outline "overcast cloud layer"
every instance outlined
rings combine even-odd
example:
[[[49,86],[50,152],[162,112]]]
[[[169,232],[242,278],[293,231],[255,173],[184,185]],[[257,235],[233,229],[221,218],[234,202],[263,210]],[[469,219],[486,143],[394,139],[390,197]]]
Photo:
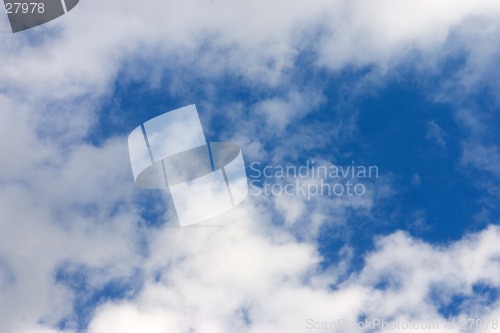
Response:
[[[353,323],[363,318],[384,318],[403,322],[444,321],[444,311],[458,294],[464,300],[455,312],[457,318],[495,319],[500,312],[500,303],[476,291],[500,288],[500,232],[495,219],[484,213],[482,230],[464,234],[460,240],[437,246],[401,230],[384,236],[373,235],[377,247],[367,254],[361,268],[352,270],[352,244],[345,243],[336,263],[324,266],[318,236],[324,223],[344,229],[350,216],[370,216],[396,191],[389,176],[371,185],[366,196],[356,199],[317,198],[311,202],[302,197],[249,197],[241,206],[216,220],[224,228],[175,228],[175,215],[169,210],[162,225],[152,225],[141,207],[153,208],[154,194],[147,201],[135,187],[128,159],[126,133],[102,134],[97,145],[92,139],[119,85],[137,83],[199,105],[209,114],[205,122],[215,127],[218,117],[224,117],[228,126],[221,129],[221,139],[231,139],[242,145],[246,159],[279,162],[321,141],[320,134],[303,129],[283,147],[268,144],[331,100],[318,81],[306,83],[301,68],[336,75],[345,71],[367,71],[353,85],[346,99],[373,94],[403,68],[424,74],[415,80],[441,75],[444,61],[457,55],[464,59],[460,68],[444,78],[426,98],[453,106],[456,121],[468,134],[461,139],[461,166],[488,173],[489,183],[478,179],[477,187],[486,190],[485,199],[493,205],[499,199],[500,149],[488,124],[489,114],[466,101],[481,88],[496,94],[499,70],[500,2],[493,0],[457,1],[207,1],[82,1],[73,11],[46,25],[18,34],[0,33],[0,331],[7,333],[53,333],[86,331],[90,333],[241,332],[308,332],[306,321],[327,322],[343,319]],[[266,97],[221,106],[216,102],[225,76],[247,89],[273,92]],[[356,131],[355,111],[331,111],[340,121],[329,133],[336,141],[333,153]],[[446,148],[446,135],[436,123],[429,122],[427,139]],[[131,130],[139,124],[140,114],[132,120],[122,119],[118,109],[114,123]],[[443,323],[436,332],[460,332],[459,327],[446,330]],[[0,30],[9,30],[5,17]],[[201,90],[205,100],[196,100]],[[112,298],[114,288],[121,291]]]

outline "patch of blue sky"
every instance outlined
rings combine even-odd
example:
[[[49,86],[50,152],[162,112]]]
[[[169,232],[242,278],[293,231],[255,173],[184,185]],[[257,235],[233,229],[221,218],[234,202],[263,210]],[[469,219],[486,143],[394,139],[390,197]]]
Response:
[[[62,330],[67,329],[75,329],[79,332],[84,331],[87,327],[89,322],[92,318],[97,307],[107,302],[119,301],[131,299],[141,290],[142,280],[142,272],[136,268],[130,276],[113,279],[100,284],[98,286],[92,285],[91,281],[96,275],[100,275],[98,270],[80,265],[76,267],[70,264],[66,264],[60,266],[55,273],[55,279],[57,283],[69,289],[73,292],[74,296],[72,307],[72,314],[58,323],[58,328]]]
[[[157,227],[163,225],[166,221],[169,207],[168,200],[166,200],[168,193],[158,190],[148,190],[137,188],[134,202],[135,206],[139,211],[139,213],[143,220],[144,226],[149,227]]]
[[[353,148],[353,155],[378,166],[381,174],[393,174],[397,193],[388,200],[378,205],[373,212],[373,218],[353,215],[347,220],[345,230],[328,232],[328,228],[339,229],[334,225],[330,226],[326,225],[319,240],[319,248],[325,260],[324,265],[333,264],[339,260],[338,251],[348,242],[354,249],[351,269],[355,271],[362,268],[365,254],[373,249],[374,236],[388,234],[400,229],[434,244],[444,244],[462,237],[464,232],[480,229],[476,224],[476,215],[483,210],[484,191],[475,186],[473,179],[463,173],[459,165],[461,152],[460,129],[454,122],[452,112],[446,106],[433,104],[406,87],[399,85],[395,87],[388,86],[385,91],[375,97],[365,101],[360,107],[358,123],[359,133]],[[447,146],[443,149],[426,140],[426,122],[431,120],[437,121],[448,134]],[[414,175],[418,175],[417,182]]]
[[[459,316],[461,314],[465,313],[471,318],[475,318],[478,314],[474,312],[479,306],[486,307],[492,306],[499,299],[500,289],[491,286],[484,282],[482,283],[477,283],[472,286],[472,290],[461,293],[449,294],[443,285],[437,285],[429,291],[429,300],[434,304],[436,304],[440,314],[449,320]]]
[[[369,157],[373,164],[378,165],[381,172],[394,174],[399,187],[400,194],[396,195],[393,201],[392,216],[400,216],[396,220],[401,221],[394,226],[399,228],[411,225],[412,221],[404,220],[420,210],[425,210],[428,219],[424,224],[429,228],[420,228],[420,230],[409,230],[413,233],[423,233],[426,240],[442,241],[446,242],[460,238],[463,232],[472,221],[472,215],[480,210],[480,191],[460,172],[461,146],[461,131],[458,125],[454,122],[452,110],[446,106],[430,102],[410,85],[405,87],[405,82],[400,82],[396,85],[389,85],[381,94],[364,102],[360,107],[358,140],[363,146],[363,154]],[[446,134],[445,146],[441,146],[432,140],[427,139],[427,126],[431,121],[437,124]]]
[[[15,275],[11,266],[7,260],[2,256],[0,256],[0,283],[5,285],[9,285],[10,284],[15,283],[16,279]]]
[[[246,81],[239,76],[227,73],[214,77],[208,77],[192,69],[183,67],[164,69],[160,74],[160,84],[152,84],[147,74],[135,76],[125,70],[121,71],[115,81],[112,95],[105,99],[98,115],[99,119],[87,139],[91,143],[97,144],[110,137],[118,135],[126,135],[139,124],[165,112],[191,104],[196,104],[205,133],[209,141],[223,140],[223,133],[233,132],[245,121],[253,121],[258,123],[262,120],[252,118],[248,111],[254,104],[267,98],[281,97],[289,91],[290,87],[296,87],[301,89],[307,86],[321,90],[328,78],[327,71],[317,69],[300,57],[297,61],[296,66],[287,75],[287,84],[274,87],[256,85]],[[151,64],[144,63],[144,72],[152,75],[158,69],[152,68]],[[175,80],[181,88],[173,88],[169,85]],[[241,109],[227,107],[236,104],[243,105]],[[136,60],[141,63],[133,66],[140,66],[143,60]]]

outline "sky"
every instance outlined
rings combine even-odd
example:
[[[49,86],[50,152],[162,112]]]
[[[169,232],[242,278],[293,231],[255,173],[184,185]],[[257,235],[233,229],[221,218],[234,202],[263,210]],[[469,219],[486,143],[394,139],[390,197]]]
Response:
[[[71,12],[33,29],[12,34],[6,14],[0,13],[0,333],[77,333],[360,332],[367,331],[498,332],[500,321],[500,139],[500,87],[500,2],[493,0],[435,1],[425,0],[239,1],[178,1],[82,0]],[[241,147],[249,183],[249,196],[237,207],[208,221],[211,227],[180,228],[170,192],[142,189],[134,184],[127,143],[128,134],[143,123],[166,112],[195,103],[208,142],[232,141]],[[316,165],[327,168],[376,167],[377,173],[367,177],[317,177],[313,175],[281,177],[273,171],[283,168],[313,170]],[[314,193],[323,180],[331,185],[357,184],[363,195]]]

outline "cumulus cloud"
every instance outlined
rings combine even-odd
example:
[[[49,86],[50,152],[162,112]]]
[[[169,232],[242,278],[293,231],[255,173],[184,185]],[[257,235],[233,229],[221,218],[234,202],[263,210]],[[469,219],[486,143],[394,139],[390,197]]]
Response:
[[[156,257],[155,268],[163,261],[165,274],[160,280],[148,282],[138,299],[132,303],[108,304],[99,309],[95,321],[89,326],[92,333],[127,331],[128,327],[140,327],[145,332],[159,332],[167,327],[178,331],[223,332],[235,330],[246,332],[273,332],[277,331],[304,332],[309,321],[322,323],[342,320],[357,324],[362,317],[385,320],[389,322],[434,322],[441,326],[439,332],[449,331],[459,332],[459,324],[453,330],[445,329],[445,319],[449,319],[440,311],[457,295],[472,299],[474,286],[483,285],[498,288],[500,267],[497,262],[500,250],[497,245],[500,235],[498,228],[491,227],[478,234],[472,234],[447,247],[436,247],[400,232],[380,238],[374,251],[367,256],[363,270],[337,285],[323,272],[314,268],[320,259],[310,245],[296,243],[286,237],[279,240],[260,235],[252,235],[247,233],[256,226],[237,226],[221,231],[191,231],[187,233],[176,230],[175,235],[162,234],[157,237],[163,240],[162,248],[168,247],[170,255]],[[457,317],[462,319],[489,316],[497,305],[477,302],[464,302]],[[183,245],[194,240],[195,250]],[[177,264],[166,265],[171,260]],[[178,259],[171,257],[174,251]]]

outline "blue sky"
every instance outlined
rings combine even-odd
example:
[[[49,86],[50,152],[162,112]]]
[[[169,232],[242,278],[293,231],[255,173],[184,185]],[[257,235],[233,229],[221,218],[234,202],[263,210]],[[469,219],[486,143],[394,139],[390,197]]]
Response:
[[[140,9],[133,1],[113,1],[102,6],[90,0],[53,22],[18,34],[0,34],[0,158],[4,167],[0,177],[0,314],[0,331],[8,333],[249,332],[336,332],[341,330],[309,327],[343,319],[351,323],[375,319],[417,325],[425,321],[440,323],[439,332],[461,331],[443,328],[444,319],[480,318],[485,325],[475,331],[492,331],[500,309],[500,246],[499,212],[500,182],[498,47],[500,6],[494,1],[444,2],[438,6],[429,1],[370,1],[307,4],[303,2],[233,3],[218,0],[196,5],[179,1],[148,2]],[[169,193],[136,188],[128,156],[127,136],[135,127],[160,114],[195,103],[208,141],[231,141],[240,144],[249,175],[251,164],[298,167],[312,161],[326,165],[376,165],[380,177],[360,181],[367,186],[366,195],[354,196],[249,195],[243,204],[211,221],[225,227],[180,229]],[[283,185],[289,180],[272,179]]]

